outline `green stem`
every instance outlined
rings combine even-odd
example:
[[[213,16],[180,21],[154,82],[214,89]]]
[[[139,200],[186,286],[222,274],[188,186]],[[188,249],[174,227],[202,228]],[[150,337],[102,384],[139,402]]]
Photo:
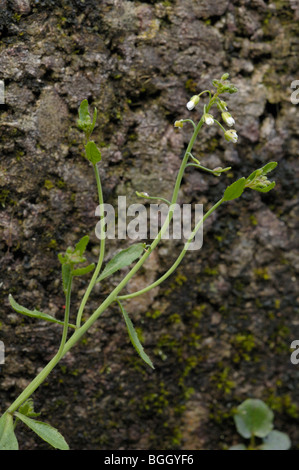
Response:
[[[27,399],[28,399],[47,377],[62,357],[72,348],[99,317],[116,299],[120,291],[126,286],[129,281],[140,268],[161,239],[173,216],[173,209],[170,207],[167,217],[157,236],[150,246],[150,248],[139,260],[119,284],[108,296],[102,303],[86,321],[83,325],[78,328],[64,345],[63,349],[52,358],[52,359],[45,367],[33,380],[10,406],[7,411],[12,413]],[[177,177],[172,197],[171,204],[176,204],[181,183],[188,159],[197,136],[203,124],[203,115],[194,131],[187,148]],[[88,294],[85,295],[79,310],[78,315],[80,321],[83,309],[94,282],[99,272],[103,257],[104,249],[102,244],[101,249],[100,258],[96,270],[88,288]],[[99,197],[102,202],[102,194],[99,175],[96,166],[95,166]],[[213,101],[216,97],[216,94],[207,106],[209,110]]]
[[[225,134],[226,130],[218,120],[214,119],[214,123],[215,121],[223,131]]]
[[[95,270],[85,293],[82,300],[78,311],[76,325],[78,329],[80,327],[83,313],[86,303],[95,284],[101,269],[104,258],[105,250],[105,242],[103,218],[103,204],[104,204],[102,188],[99,172],[97,165],[95,163],[94,168],[97,185],[99,205],[100,205],[100,213],[101,231],[101,235],[100,250],[98,262]]]
[[[223,201],[223,199],[221,199],[211,208],[197,224],[188,239],[184,246],[184,247],[179,256],[172,266],[171,266],[166,273],[153,283],[143,289],[130,294],[119,296],[118,297],[119,300],[124,300],[133,298],[143,294],[156,287],[169,277],[175,270],[181,262],[188,250],[188,247],[195,236],[200,227],[203,223],[211,214],[213,212],[218,208]]]
[[[210,99],[212,99],[212,98],[210,90],[205,90],[203,91],[196,96],[200,97],[203,93],[209,93]]]
[[[171,202],[168,200],[162,197],[158,197],[146,195],[142,194],[143,193],[136,192],[136,194],[137,196],[142,198],[144,199],[155,200],[159,200],[166,203],[167,205],[171,205]]]
[[[201,170],[203,170],[212,174],[215,176],[220,176],[218,175],[222,172],[221,171],[213,170],[202,166],[202,165],[194,163],[190,163],[186,166],[189,167],[195,167]]]
[[[57,355],[58,361],[61,356],[66,342],[69,324],[70,306],[71,297],[72,281],[72,275],[70,275],[68,280],[66,294],[65,311],[64,320],[63,331],[60,346]]]
[[[194,131],[196,128],[196,124],[192,121],[194,120],[188,119],[183,119],[179,121],[183,123],[189,122],[193,125]]]
[[[250,439],[250,450],[254,450],[255,448],[255,437],[252,433]]]

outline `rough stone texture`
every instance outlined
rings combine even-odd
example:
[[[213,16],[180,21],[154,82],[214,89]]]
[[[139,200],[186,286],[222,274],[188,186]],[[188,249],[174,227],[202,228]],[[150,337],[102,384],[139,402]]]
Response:
[[[40,309],[62,319],[64,302],[57,254],[87,233],[92,237],[87,257],[94,262],[98,254],[98,241],[95,236],[96,187],[91,169],[83,157],[83,137],[76,127],[77,108],[84,97],[99,113],[94,139],[102,149],[101,173],[106,203],[117,204],[117,195],[127,195],[129,204],[136,201],[135,190],[170,198],[173,183],[192,129],[174,130],[173,121],[191,116],[184,105],[194,93],[210,87],[210,81],[228,70],[240,93],[227,97],[240,139],[237,145],[226,144],[217,126],[205,128],[194,148],[194,154],[209,167],[232,165],[232,171],[220,179],[188,169],[180,195],[180,202],[201,202],[207,210],[229,183],[271,160],[278,161],[275,190],[265,195],[247,191],[240,200],[224,205],[205,223],[204,246],[200,252],[189,252],[176,273],[158,289],[126,305],[156,366],[155,372],[144,367],[131,345],[117,307],[113,305],[75,348],[71,350],[34,395],[36,410],[64,434],[72,449],[222,449],[238,441],[233,422],[233,408],[249,396],[265,400],[275,412],[275,427],[290,434],[294,450],[299,448],[299,400],[298,393],[299,365],[290,364],[290,343],[299,337],[298,304],[298,106],[291,103],[291,83],[298,78],[298,1],[241,0],[214,2],[205,0],[159,1],[13,1],[0,0],[0,78],[5,80],[6,104],[1,106],[0,141],[1,325],[0,338],[6,345],[6,362],[1,368],[1,412],[7,407],[54,354],[60,342],[60,328],[18,316],[8,305],[9,292],[23,305]],[[179,254],[180,242],[165,242],[127,288],[133,291],[163,274]],[[49,449],[46,445],[21,425],[17,428],[21,449]],[[85,312],[87,317],[110,291],[120,277],[96,287]],[[76,281],[73,291],[73,315],[89,280],[87,276]],[[106,259],[126,243],[109,242]]]

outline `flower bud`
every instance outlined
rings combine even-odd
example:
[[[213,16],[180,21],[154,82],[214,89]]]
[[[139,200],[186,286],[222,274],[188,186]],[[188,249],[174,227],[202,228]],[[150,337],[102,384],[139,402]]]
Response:
[[[236,130],[232,129],[230,129],[225,132],[224,136],[227,141],[230,142],[236,143],[238,140],[238,136]]]
[[[235,122],[234,118],[233,118],[229,112],[223,112],[222,114],[222,118],[225,123],[229,126],[232,126]]]
[[[175,127],[182,128],[183,127],[183,123],[180,119],[180,121],[175,121],[174,126]]]
[[[227,111],[228,107],[227,109],[227,103],[224,101],[219,99],[219,101],[217,101],[217,105],[218,109],[222,112]]]
[[[213,125],[214,123],[214,119],[212,115],[211,114],[207,114],[207,112],[204,116],[204,120],[207,125]]]
[[[215,174],[215,176],[220,176],[223,169],[221,168],[223,167],[215,167],[213,170],[213,171]]]
[[[228,79],[229,75],[229,73],[226,73],[222,75],[221,80],[223,81]]]
[[[199,99],[200,100],[198,95],[194,95],[187,104],[187,106],[186,104],[188,110],[190,111],[190,110],[194,109],[194,107],[199,103]]]

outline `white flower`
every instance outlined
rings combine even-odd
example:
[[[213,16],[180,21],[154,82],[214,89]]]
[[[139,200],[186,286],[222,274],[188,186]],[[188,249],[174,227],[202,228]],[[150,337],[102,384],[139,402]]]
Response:
[[[222,114],[222,118],[225,123],[229,126],[230,126],[234,125],[235,121],[233,117],[232,117],[230,113],[226,112],[223,112]]]
[[[230,142],[237,143],[238,139],[238,136],[236,130],[232,129],[228,130],[227,130],[224,135],[225,139]]]
[[[204,120],[207,125],[213,125],[214,123],[214,119],[212,115],[210,114],[205,114],[204,116]]]
[[[188,110],[190,111],[190,110],[194,109],[194,107],[198,104],[199,100],[199,99],[198,95],[194,95],[187,104],[187,106],[186,104]]]

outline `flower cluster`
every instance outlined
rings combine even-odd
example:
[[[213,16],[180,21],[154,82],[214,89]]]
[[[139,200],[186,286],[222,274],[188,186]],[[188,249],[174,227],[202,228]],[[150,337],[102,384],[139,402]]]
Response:
[[[275,168],[276,168],[277,164],[276,162],[270,162],[263,167],[254,171],[246,180],[245,187],[261,192],[269,192],[275,185],[275,181],[270,181],[266,175]]]
[[[233,129],[227,130],[219,123],[209,111],[212,106],[216,105],[221,114],[222,119],[225,125],[232,127],[236,122],[228,110],[226,102],[220,99],[219,95],[223,93],[233,93],[237,92],[237,88],[232,83],[228,81],[229,73],[222,74],[221,80],[213,80],[212,83],[217,89],[213,95],[209,89],[191,97],[186,106],[189,111],[193,110],[198,104],[200,100],[200,96],[204,93],[209,93],[210,97],[209,104],[204,106],[204,111],[202,119],[204,123],[210,126],[215,123],[219,125],[224,133],[225,141],[236,143],[238,139],[237,131]],[[174,127],[183,127],[184,120],[180,120],[175,122]]]

